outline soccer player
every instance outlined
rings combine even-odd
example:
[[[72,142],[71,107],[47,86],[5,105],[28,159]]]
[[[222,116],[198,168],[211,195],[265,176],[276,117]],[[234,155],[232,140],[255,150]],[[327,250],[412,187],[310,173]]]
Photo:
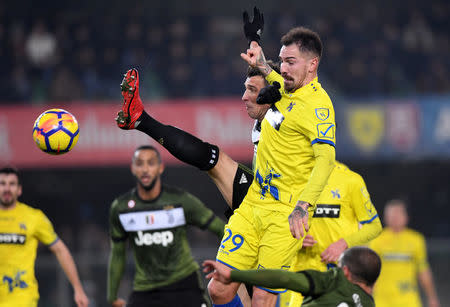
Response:
[[[127,306],[131,307],[160,306],[212,306],[205,289],[199,267],[192,257],[186,235],[186,225],[194,225],[202,229],[207,229],[215,234],[220,238],[223,234],[224,222],[217,217],[198,199],[185,191],[176,188],[163,185],[160,177],[164,170],[164,166],[161,160],[159,152],[153,146],[141,146],[135,150],[132,160],[131,171],[136,178],[137,183],[136,187],[127,193],[115,199],[111,206],[110,217],[111,252],[108,273],[108,288],[107,299],[114,307],[125,306],[125,301],[117,297],[118,288],[124,271],[126,260],[126,240],[130,242],[134,253],[135,269],[134,285]]]
[[[336,161],[336,165],[329,178],[326,186],[319,198],[313,217],[313,225],[303,243],[303,247],[297,254],[290,270],[295,271],[310,269],[324,271],[334,266],[340,256],[347,248],[366,244],[381,233],[382,227],[376,210],[371,200],[364,181],[360,175],[352,171],[343,164]],[[289,291],[280,295],[280,306],[300,306],[302,299],[300,293]]]
[[[243,282],[270,288],[287,288],[302,293],[305,297],[302,306],[308,307],[317,306],[328,307],[361,306],[368,307],[375,306],[372,296],[371,297],[373,287],[380,273],[381,263],[379,256],[372,250],[366,247],[352,247],[344,252],[339,260],[339,268],[334,268],[325,272],[320,272],[316,270],[305,270],[297,272],[290,272],[283,270],[244,270],[246,271],[233,270],[226,266],[222,266],[217,261],[207,260],[203,263],[205,273],[212,271],[206,278],[213,278],[220,281],[225,284],[229,284],[232,282]]]
[[[310,205],[314,205],[334,165],[334,113],[332,105],[326,93],[317,81],[317,67],[322,49],[320,39],[316,33],[300,27],[301,36],[297,37],[294,32],[287,35],[282,50],[282,75],[286,78],[288,86],[283,92],[284,98],[269,110],[270,117],[263,120],[262,125],[267,122],[269,131],[265,137],[268,145],[263,147],[266,153],[261,161],[268,157],[275,158],[273,166],[266,170],[269,161],[263,162],[257,171],[257,180],[253,180],[252,198],[248,200],[236,222],[230,221],[229,227],[217,258],[228,265],[244,269],[258,267],[276,268],[289,267],[291,259],[299,248],[301,242],[289,237],[289,226],[286,221],[293,207],[298,203],[291,216],[292,234],[298,238],[303,234],[303,223],[307,229],[307,210]],[[161,132],[160,126],[144,112],[139,96],[139,83],[137,71],[131,69],[125,76],[122,88],[124,103],[118,118],[119,127],[126,129],[136,128],[144,132],[157,129],[152,137],[158,140],[167,148],[172,147],[166,142],[174,142],[163,136],[170,136],[169,127],[163,126],[165,133]],[[215,304],[234,302],[239,305],[239,299],[235,296],[238,285],[224,286],[212,280],[209,286],[210,293]],[[197,161],[188,156],[181,160],[197,166],[201,169],[214,166],[218,149],[203,150],[205,158]],[[278,293],[278,290],[256,289],[253,298],[253,303],[256,307],[263,304],[274,305],[277,296],[268,292]],[[264,70],[257,67],[264,76],[271,71],[268,82],[277,81],[284,85],[284,80],[264,61]],[[181,140],[176,139],[171,152],[180,159],[175,153],[177,149],[189,147],[198,142],[175,144]],[[253,225],[260,225],[269,222],[277,231],[268,230],[263,237],[260,228],[254,228]],[[258,222],[247,218],[253,210]],[[286,180],[279,191],[280,174]],[[269,149],[272,145],[276,149],[272,157]],[[274,173],[269,170],[274,167],[281,170]],[[288,155],[299,159],[285,159]],[[206,160],[207,166],[198,164]],[[233,262],[223,258],[233,257]],[[306,44],[306,49],[297,46]],[[279,163],[284,158],[288,163]],[[279,142],[273,145],[269,140]],[[296,65],[288,64],[296,60]],[[156,133],[161,133],[161,138],[157,137]],[[283,123],[284,115],[288,119]],[[249,233],[246,239],[244,233]]]
[[[152,117],[145,111],[139,95],[139,75],[137,69],[130,69],[125,75],[121,85],[124,101],[122,109],[116,119],[119,127],[123,129],[136,129],[145,133],[157,141],[179,160],[196,167],[207,172],[222,194],[230,208],[237,208],[240,204],[253,180],[253,172],[245,166],[236,162],[225,153],[219,150],[218,146],[205,142],[190,134],[175,127],[163,124]],[[247,72],[247,77],[244,84],[245,91],[242,97],[249,117],[255,120],[252,132],[252,140],[256,147],[259,140],[259,134],[262,121],[270,105],[266,104],[257,104],[256,99],[261,89],[268,84],[258,69],[250,67]],[[269,61],[267,62],[274,70],[278,69],[276,65]],[[228,209],[227,218],[231,215],[232,211]]]
[[[38,244],[40,242],[48,246],[55,255],[71,284],[74,291],[74,300],[78,307],[87,307],[89,301],[80,282],[75,263],[68,249],[62,240],[56,234],[50,221],[41,210],[33,208],[17,200],[22,195],[22,187],[20,183],[18,170],[7,167],[0,169],[0,276],[1,280],[0,287],[0,307],[22,306],[37,307],[39,298],[38,287],[34,272],[34,268]]]
[[[282,99],[270,107],[262,123],[261,133],[256,160],[255,177],[244,200],[230,219],[225,229],[226,233],[216,258],[221,265],[241,270],[257,268],[272,269],[288,268],[301,245],[305,232],[309,230],[308,219],[308,210],[312,212],[334,166],[335,152],[335,134],[334,111],[330,98],[317,80],[317,70],[322,52],[322,44],[318,34],[308,29],[302,27],[290,30],[281,40],[283,46],[280,51],[281,75],[272,70],[265,60],[262,48],[253,40],[247,53],[241,55],[250,66],[258,68],[270,84],[277,82],[282,84],[281,93]],[[212,278],[208,288],[214,304],[228,304],[240,306],[235,295],[238,283],[226,285]],[[252,301],[253,306],[274,306],[278,294],[285,289],[256,288],[253,294]]]
[[[407,306],[410,307],[417,307],[422,306],[417,285],[417,278],[422,287],[428,300],[428,306],[433,307],[439,307],[439,301],[436,293],[430,268],[427,260],[425,239],[423,235],[407,227],[408,221],[408,216],[405,201],[393,199],[387,203],[384,210],[384,221],[386,225],[380,236],[372,241],[370,245],[381,257],[383,265],[379,280],[374,290],[374,297],[377,306],[382,307],[386,306],[393,307]]]

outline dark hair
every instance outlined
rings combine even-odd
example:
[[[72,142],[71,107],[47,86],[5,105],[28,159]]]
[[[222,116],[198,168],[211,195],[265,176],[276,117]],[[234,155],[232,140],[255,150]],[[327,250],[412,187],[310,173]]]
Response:
[[[249,66],[247,70],[247,77],[250,78],[256,76],[261,76],[265,81],[265,78],[261,71],[256,67]],[[280,73],[280,69],[279,64],[272,61],[272,60],[268,60],[266,61],[269,66],[278,73]]]
[[[13,167],[4,167],[0,169],[0,174],[4,174],[8,175],[11,174],[15,174],[18,180],[19,185],[20,184],[20,180],[19,173],[18,169],[17,169]]]
[[[281,39],[282,45],[287,46],[292,44],[296,44],[301,52],[312,52],[321,59],[322,54],[323,46],[319,35],[315,32],[307,28],[303,27],[296,27],[287,32]]]
[[[405,209],[406,213],[408,210],[408,206],[406,201],[400,198],[395,198],[397,199],[392,199],[388,201],[387,202],[384,208],[384,211],[387,207],[396,206],[401,206]]]
[[[352,274],[352,278],[354,281],[361,282],[369,286],[373,286],[377,279],[380,273],[381,267],[381,260],[377,253],[376,253],[371,249],[367,247],[357,246],[349,249],[344,252],[340,259],[340,263],[341,267],[346,266]]]
[[[159,163],[163,162],[162,161],[161,156],[158,150],[154,146],[150,145],[142,145],[138,147],[137,147],[134,152],[132,160],[134,161],[136,152],[140,151],[141,150],[153,150],[156,154],[158,158]]]

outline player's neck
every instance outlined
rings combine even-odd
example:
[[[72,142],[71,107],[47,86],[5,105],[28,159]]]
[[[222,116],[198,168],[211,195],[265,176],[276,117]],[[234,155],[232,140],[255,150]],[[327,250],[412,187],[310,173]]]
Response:
[[[314,73],[309,73],[305,78],[298,88],[294,89],[291,93],[295,92],[296,91],[301,88],[302,88],[310,83],[316,78],[317,78],[317,72],[312,72]]]
[[[138,185],[137,188],[138,197],[145,201],[150,201],[157,198],[160,194],[162,189],[161,182],[161,180],[158,180],[155,184],[153,188],[149,190],[144,189],[142,186]]]
[[[390,228],[392,232],[397,233],[403,232],[402,231],[406,228],[404,227],[388,227]]]
[[[316,78],[317,78],[317,71],[314,72],[309,74],[308,73],[303,83],[302,87],[309,84],[310,83]]]
[[[372,295],[373,289],[374,288],[370,287],[363,283],[359,282],[352,282],[362,288],[364,291],[370,295]]]

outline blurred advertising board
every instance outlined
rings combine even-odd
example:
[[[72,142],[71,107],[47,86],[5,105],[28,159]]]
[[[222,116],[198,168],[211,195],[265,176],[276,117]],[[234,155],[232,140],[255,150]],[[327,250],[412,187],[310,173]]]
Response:
[[[0,106],[0,165],[10,164],[22,168],[126,165],[130,163],[131,154],[136,147],[145,144],[155,144],[160,150],[167,165],[180,163],[148,136],[138,131],[124,131],[116,127],[114,119],[118,110],[117,105],[92,102],[41,106]],[[379,160],[450,159],[450,96],[443,97],[429,97],[401,100],[361,101],[343,104],[339,101],[335,101],[337,129],[337,159]],[[233,158],[240,161],[251,161],[253,150],[251,139],[252,120],[248,118],[244,104],[237,99],[198,100],[194,101],[167,101],[163,104],[146,104],[146,108],[151,115],[165,124],[176,126],[193,134],[205,141],[216,144]],[[76,115],[80,129],[80,135],[78,143],[72,151],[60,156],[52,156],[40,151],[34,143],[32,137],[32,127],[36,117],[44,111],[54,107],[60,107]]]

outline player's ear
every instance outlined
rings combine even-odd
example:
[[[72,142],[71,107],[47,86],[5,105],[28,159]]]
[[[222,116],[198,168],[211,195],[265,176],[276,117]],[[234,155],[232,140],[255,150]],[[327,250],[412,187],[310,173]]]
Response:
[[[162,175],[163,171],[164,173],[165,167],[165,166],[163,162],[160,163],[159,171],[159,175]]]
[[[18,196],[19,198],[22,194],[22,185],[19,184],[18,189]]]
[[[312,72],[317,71],[319,63],[319,59],[317,56],[315,57],[310,60],[309,72],[312,73]]]
[[[342,269],[342,270],[344,274],[348,280],[351,280],[351,273],[347,266],[343,266]]]

